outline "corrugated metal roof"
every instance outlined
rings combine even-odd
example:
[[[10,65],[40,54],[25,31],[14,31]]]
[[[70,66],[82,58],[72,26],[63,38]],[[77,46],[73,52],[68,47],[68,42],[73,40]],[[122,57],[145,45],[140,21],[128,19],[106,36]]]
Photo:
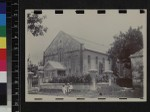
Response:
[[[44,68],[49,64],[52,68],[50,69],[61,70],[66,70],[66,69],[61,63],[54,61],[49,61],[45,64]]]
[[[84,45],[84,48],[92,51],[96,51],[97,52],[106,54],[108,50],[108,47],[107,47],[103,45],[101,45],[95,42],[81,38],[68,34],[62,31],[60,31],[59,34],[62,35],[60,34],[67,35],[67,38],[69,35],[69,37],[74,39],[80,43]]]
[[[137,57],[143,56],[143,49],[140,50],[135,53],[129,56],[132,57],[130,58]]]

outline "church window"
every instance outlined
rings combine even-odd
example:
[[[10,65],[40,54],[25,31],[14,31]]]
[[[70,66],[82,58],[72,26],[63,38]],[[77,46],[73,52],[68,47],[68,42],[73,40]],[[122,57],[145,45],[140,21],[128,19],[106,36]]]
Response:
[[[103,72],[105,69],[105,58],[103,58]]]
[[[103,58],[103,64],[105,64],[105,58]]]
[[[60,48],[58,53],[59,55],[58,54],[59,62],[62,62],[62,49]]]
[[[88,55],[88,64],[89,70],[91,67],[91,57],[92,56]]]
[[[96,63],[96,67],[98,68],[98,59],[97,55],[95,59]]]

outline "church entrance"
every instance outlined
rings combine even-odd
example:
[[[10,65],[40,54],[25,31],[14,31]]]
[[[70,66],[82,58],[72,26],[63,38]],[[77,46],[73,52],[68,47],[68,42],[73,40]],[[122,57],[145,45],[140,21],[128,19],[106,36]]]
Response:
[[[99,74],[100,76],[103,72],[103,65],[100,61],[99,63],[99,67],[98,72],[99,70]]]

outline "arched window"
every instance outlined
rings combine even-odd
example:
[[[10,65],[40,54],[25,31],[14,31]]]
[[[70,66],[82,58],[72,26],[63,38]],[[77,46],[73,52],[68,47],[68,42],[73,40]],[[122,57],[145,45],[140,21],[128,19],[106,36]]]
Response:
[[[103,64],[105,64],[105,58],[103,58]]]
[[[105,58],[103,58],[103,72],[105,69]]]
[[[96,65],[96,68],[98,68],[98,59],[97,55],[95,59],[96,63],[95,61]]]
[[[59,62],[62,62],[62,55],[63,57],[62,52],[62,48],[59,48],[58,53],[58,58]]]
[[[88,69],[92,68],[91,67],[91,58],[89,54],[88,56]]]

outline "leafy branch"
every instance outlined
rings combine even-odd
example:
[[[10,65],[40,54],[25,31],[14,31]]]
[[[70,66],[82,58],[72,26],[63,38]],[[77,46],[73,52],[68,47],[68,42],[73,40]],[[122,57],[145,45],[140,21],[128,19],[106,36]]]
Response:
[[[27,25],[28,31],[30,31],[31,32],[33,36],[37,37],[38,36],[43,36],[45,32],[46,33],[48,29],[48,28],[43,26],[42,24],[44,19],[46,19],[46,16],[40,17],[39,14],[35,14],[32,12],[30,13],[28,13],[27,16],[27,23],[28,27]]]

